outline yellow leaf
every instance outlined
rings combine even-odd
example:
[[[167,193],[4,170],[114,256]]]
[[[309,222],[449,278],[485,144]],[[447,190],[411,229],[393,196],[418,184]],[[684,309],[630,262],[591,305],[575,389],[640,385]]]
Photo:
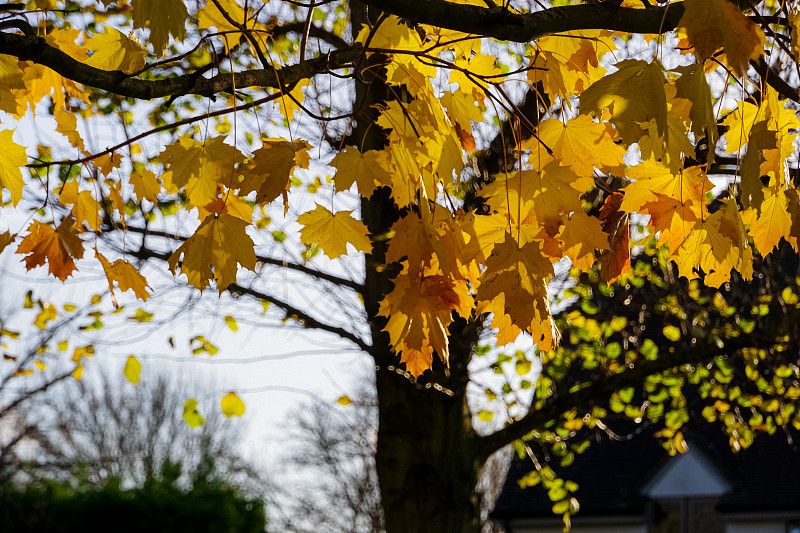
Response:
[[[228,419],[232,416],[242,416],[245,412],[245,404],[234,392],[230,392],[221,398],[221,408],[223,413]]]
[[[5,55],[0,55],[0,110],[13,114],[17,114],[17,102],[13,90],[24,90],[25,86],[23,82],[23,72],[18,65],[18,61],[16,57]]]
[[[168,259],[170,270],[175,274],[178,268],[186,275],[190,284],[202,290],[209,285],[210,280],[215,279],[220,293],[236,281],[237,263],[248,269],[254,269],[256,261],[253,242],[244,229],[249,225],[240,219],[226,214],[207,217],[193,235],[182,244]],[[183,255],[183,262],[179,261]]]
[[[244,179],[239,185],[240,191],[243,196],[255,190],[257,203],[267,203],[274,200],[289,190],[291,172],[296,166],[307,167],[308,161],[308,150],[311,146],[305,141],[296,141],[292,142],[279,139],[266,139],[262,147],[255,151],[252,158],[247,164],[243,172]]]
[[[229,328],[230,329],[235,332],[238,331],[238,325],[236,320],[233,316],[229,315],[225,316],[224,320],[226,324]]]
[[[10,192],[12,202],[15,207],[22,198],[22,192],[24,185],[22,174],[19,168],[26,164],[27,158],[26,151],[24,147],[18,145],[12,140],[13,134],[12,130],[0,131],[0,188],[5,188]],[[0,189],[0,201],[2,201],[2,190]]]
[[[72,373],[74,379],[79,381],[80,380],[81,380],[84,368],[83,364],[77,364]]]
[[[742,215],[743,222],[750,225],[750,235],[753,239],[755,247],[761,255],[766,255],[776,248],[782,238],[792,243],[796,250],[796,239],[790,236],[792,224],[786,192],[782,190],[776,194],[772,194],[763,201],[759,214],[753,209],[744,211]]]
[[[58,28],[48,33],[45,37],[48,44],[62,51],[77,60],[82,62],[88,59],[88,50],[82,46],[78,45],[76,41],[81,35],[81,30],[73,29]]]
[[[480,122],[483,120],[483,114],[480,109],[476,104],[476,100],[473,95],[461,92],[449,92],[445,91],[441,98],[441,102],[451,120],[460,124],[462,128],[469,129],[471,121]]]
[[[795,60],[800,62],[800,36],[798,31],[800,28],[800,8],[796,7],[793,9],[789,9],[788,19],[791,30],[791,48],[792,54]]]
[[[491,55],[476,54],[469,58],[458,58],[455,62],[456,67],[464,70],[452,69],[450,77],[450,83],[458,83],[461,92],[471,92],[477,94],[481,94],[485,91],[486,81],[482,81],[480,76],[488,77],[489,81],[494,79],[492,77],[502,73],[495,65],[497,59]],[[467,76],[464,71],[470,72],[471,76]]]
[[[328,257],[337,258],[347,253],[347,243],[351,244],[357,251],[370,252],[372,248],[371,242],[367,236],[367,229],[365,225],[351,216],[352,211],[341,211],[334,214],[322,206],[318,205],[314,210],[300,215],[297,220],[303,227],[300,231],[302,243],[311,246],[317,244]]]
[[[579,115],[565,124],[559,120],[553,119],[546,120],[540,124],[538,136],[545,145],[549,147],[562,166],[570,167],[579,176],[591,176],[594,166],[605,172],[621,172],[624,168],[623,158],[625,151],[620,145],[616,144],[610,135],[605,124],[593,121],[588,115]]]
[[[750,102],[739,101],[737,109],[728,114],[721,124],[729,129],[725,134],[726,142],[726,154],[730,154],[739,151],[744,144],[748,142],[749,135],[757,116],[759,108]]]
[[[132,289],[138,299],[146,300],[151,296],[147,290],[148,285],[147,281],[141,273],[130,263],[122,259],[118,259],[112,264],[101,254],[97,251],[96,255],[103,267],[108,281],[110,289],[113,295],[114,289],[113,284],[115,280],[119,286],[120,290],[125,291]]]
[[[599,116],[604,108],[608,108],[611,114],[611,121],[617,129],[623,142],[627,145],[638,142],[643,133],[639,123],[646,123],[654,118],[658,134],[664,140],[667,135],[668,111],[664,84],[665,80],[663,69],[658,62],[649,63],[639,60],[626,60],[616,64],[617,71],[604,77],[590,86],[580,96],[580,113],[594,113]]]
[[[40,265],[49,264],[49,272],[54,275],[62,281],[66,280],[76,268],[73,259],[80,259],[83,255],[83,242],[73,233],[73,219],[65,218],[56,230],[50,225],[34,221],[28,229],[30,233],[24,238],[18,247],[17,254],[31,254],[24,258],[28,270]]]
[[[86,47],[94,52],[85,63],[103,70],[112,71],[136,72],[145,67],[145,50],[138,42],[126,36],[118,30],[106,26],[104,33],[95,35],[84,43]]]
[[[167,146],[157,158],[168,168],[163,177],[165,188],[174,192],[184,187],[186,195],[194,206],[204,206],[217,197],[217,184],[227,185],[230,189],[238,184],[238,171],[233,167],[241,158],[240,152],[234,147],[224,143],[224,137],[211,138],[201,143],[187,135],[180,138],[178,142]]]
[[[66,183],[62,186],[59,195],[59,203],[65,206],[73,205],[71,213],[75,218],[75,226],[80,229],[83,225],[83,221],[87,223],[89,227],[96,231],[100,231],[100,218],[98,213],[100,206],[89,190],[79,191],[79,182],[75,180]]]
[[[189,15],[183,0],[132,0],[133,10],[132,18],[135,29],[149,27],[150,31],[148,42],[153,45],[154,51],[157,56],[162,56],[169,44],[170,35],[178,41],[182,41],[186,35],[185,27]]]
[[[214,2],[208,0],[205,5],[198,12],[198,29],[205,29],[216,28],[218,32],[233,32],[240,31],[222,13]],[[240,24],[245,24],[246,20],[245,11],[236,0],[220,0],[219,3],[232,20]],[[238,44],[241,36],[235,34],[229,35],[225,38],[226,45],[226,50]]]
[[[472,299],[465,281],[457,280],[436,274],[430,270],[409,275],[407,268],[394,281],[394,288],[381,302],[379,314],[389,319],[383,330],[389,333],[393,349],[401,354],[401,362],[405,363],[407,371],[417,377],[431,366],[434,349],[442,361],[447,365],[449,357],[449,343],[446,331],[453,319],[453,310],[464,316],[468,316],[472,306]]]
[[[141,363],[132,355],[127,358],[124,370],[124,374],[126,378],[130,383],[137,384],[140,382]]]
[[[297,83],[288,93],[284,93],[277,101],[279,106],[280,112],[287,122],[293,120],[294,112],[297,111],[302,112],[301,104],[304,102],[304,95],[302,88],[312,84],[311,80],[305,79]]]
[[[506,233],[505,240],[502,244],[497,245],[486,263],[486,270],[477,292],[477,300],[486,304],[491,311],[498,315],[508,315],[512,323],[520,329],[529,332],[541,350],[552,350],[557,342],[557,333],[550,313],[547,292],[547,282],[553,274],[552,264],[543,256],[539,242],[530,242],[521,247],[510,233]]]
[[[197,409],[198,402],[194,399],[190,399],[185,401],[183,414],[183,418],[189,426],[191,428],[199,427],[205,423],[205,419],[200,415]]]
[[[676,96],[687,100],[691,102],[691,108],[689,114],[692,124],[691,128],[697,140],[706,137],[711,157],[714,153],[713,149],[719,137],[714,109],[714,104],[709,86],[703,68],[697,63],[677,68],[673,70],[682,75],[675,83],[677,91]]]
[[[33,362],[39,370],[43,372],[44,371],[46,370],[46,364],[41,361],[37,360]]]
[[[132,172],[129,179],[134,188],[134,192],[139,201],[146,199],[153,203],[157,203],[158,199],[156,195],[161,192],[161,185],[156,178],[152,171],[145,169],[142,173],[136,172]]]
[[[377,186],[390,183],[390,177],[378,160],[386,156],[385,152],[372,150],[362,154],[358,149],[348,146],[342,151],[338,153],[330,164],[337,169],[334,179],[337,190],[342,191],[349,190],[354,182],[356,183],[360,194],[365,197],[370,197]]]
[[[689,41],[695,48],[695,54],[700,61],[710,57],[719,49],[724,48],[727,63],[741,78],[747,74],[749,61],[756,58],[761,54],[766,43],[764,32],[752,21],[748,18],[729,0],[688,0],[684,1],[685,10],[678,27],[684,28]]]
[[[336,400],[337,404],[344,406],[345,406],[349,405],[353,403],[351,399],[347,396],[343,395]]]

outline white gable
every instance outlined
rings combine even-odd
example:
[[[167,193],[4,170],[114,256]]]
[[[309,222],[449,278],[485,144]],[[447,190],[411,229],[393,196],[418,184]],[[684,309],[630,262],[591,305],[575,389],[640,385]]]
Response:
[[[686,453],[672,457],[643,488],[642,493],[653,499],[704,497],[710,497],[719,496],[728,492],[732,489],[730,484],[713,464],[695,447],[690,447]]]

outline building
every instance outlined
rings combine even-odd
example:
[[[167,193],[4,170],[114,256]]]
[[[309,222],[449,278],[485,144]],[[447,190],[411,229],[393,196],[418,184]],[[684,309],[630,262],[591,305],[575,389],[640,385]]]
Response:
[[[580,504],[580,511],[572,518],[572,533],[800,533],[800,432],[778,429],[774,435],[758,435],[752,446],[737,453],[732,451],[727,437],[718,426],[705,425],[684,429],[689,451],[670,457],[649,429],[637,430],[631,439],[596,441],[567,468],[550,464],[559,476],[576,482],[580,486],[575,495]],[[510,533],[555,533],[563,530],[562,518],[552,513],[552,504],[541,487],[520,488],[516,481],[533,468],[531,461],[515,460],[511,466],[506,484],[491,516]]]

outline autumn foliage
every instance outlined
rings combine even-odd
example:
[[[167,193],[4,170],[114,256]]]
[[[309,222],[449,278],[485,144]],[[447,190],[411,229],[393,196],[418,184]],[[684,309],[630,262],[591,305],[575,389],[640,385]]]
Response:
[[[0,247],[31,269],[41,267],[66,284],[81,269],[103,269],[115,307],[123,294],[147,301],[158,288],[151,266],[198,290],[257,298],[283,321],[337,335],[375,358],[380,401],[400,401],[409,386],[442,393],[420,403],[418,417],[457,411],[427,425],[432,430],[468,412],[451,397],[466,401],[467,370],[482,331],[491,331],[493,347],[524,340],[538,349],[548,372],[566,363],[551,306],[550,282],[558,272],[590,276],[598,290],[628,289],[643,275],[630,256],[645,249],[659,261],[671,286],[702,284],[721,293],[754,277],[754,266],[783,245],[798,249],[800,218],[796,153],[800,14],[787,3],[689,0],[653,5],[645,0],[542,3],[432,0],[298,1],[292,0],[125,0],[77,1],[33,0],[0,6],[0,182],[4,212],[26,215],[1,228]],[[495,434],[477,439],[469,422],[452,426],[437,442],[444,454],[463,444],[463,470],[451,480],[453,492],[495,450],[574,410],[583,399],[580,386],[556,395],[549,393]],[[710,360],[730,350],[762,350],[763,343],[785,346],[781,331],[764,330],[761,340],[737,313],[717,314],[732,323],[703,333],[697,329],[710,315],[702,310],[664,338]],[[293,294],[256,285],[267,267],[282,269],[349,292],[355,309],[338,308],[351,322],[321,317]],[[610,361],[593,385],[605,397],[618,393],[603,381],[626,386],[695,359],[647,358],[637,333],[632,335],[629,366]],[[379,438],[379,454],[401,456],[407,427],[386,410],[380,428],[398,439]],[[581,339],[598,343],[628,326],[583,319]],[[233,392],[220,401],[225,414],[240,415],[245,406]],[[196,400],[189,400],[183,417],[193,426],[203,423]],[[195,336],[193,354],[217,351],[204,336]],[[55,306],[41,304],[41,328],[57,315]],[[138,380],[139,364],[134,356],[125,367],[129,381]],[[153,315],[141,309],[129,319],[146,323]],[[787,314],[798,302],[777,295]],[[523,353],[519,368],[531,373],[531,358]],[[383,471],[384,498],[395,495]],[[89,347],[72,355],[78,364]],[[416,395],[404,399],[412,413]]]
[[[379,52],[388,85],[406,90],[410,98],[387,101],[374,125],[387,133],[386,148],[363,152],[346,146],[327,164],[334,183],[311,210],[297,217],[300,241],[333,259],[355,252],[371,252],[371,239],[389,239],[386,261],[403,267],[380,305],[393,348],[415,377],[430,367],[433,356],[448,361],[448,328],[454,317],[490,313],[501,345],[512,341],[525,331],[541,349],[552,349],[559,340],[550,315],[547,288],[555,264],[565,259],[584,272],[605,256],[603,274],[610,282],[629,270],[628,224],[609,227],[607,211],[590,209],[582,198],[593,188],[607,189],[607,176],[623,176],[628,180],[618,212],[650,216],[645,226],[668,250],[681,275],[715,286],[729,280],[733,270],[750,277],[754,249],[766,255],[784,238],[796,246],[800,198],[786,171],[800,121],[783,96],[766,84],[754,99],[735,101],[735,90],[708,85],[722,72],[740,76],[766,51],[764,30],[726,0],[687,0],[676,36],[666,40],[653,57],[613,62],[620,40],[612,30],[584,30],[545,36],[512,51],[512,60],[498,60],[498,44],[456,30],[425,25],[414,27],[391,15],[354,36],[360,59],[341,68],[346,73]],[[236,282],[238,269],[255,269],[257,261],[249,232],[258,231],[254,212],[278,201],[288,208],[303,190],[291,181],[295,170],[326,163],[311,153],[316,140],[263,138],[254,148],[201,128],[176,138],[155,156],[112,150],[88,151],[76,122],[91,122],[96,102],[71,76],[72,68],[47,68],[29,54],[15,53],[10,43],[25,41],[94,69],[116,73],[129,81],[152,78],[160,59],[203,37],[248,51],[237,59],[243,69],[264,50],[270,50],[269,69],[279,69],[293,57],[288,50],[274,53],[275,16],[268,20],[232,1],[208,2],[191,15],[182,1],[137,0],[82,7],[97,18],[124,12],[93,32],[60,26],[58,15],[34,29],[20,24],[0,44],[3,84],[0,109],[18,119],[30,109],[41,116],[43,98],[52,99],[51,113],[77,160],[60,162],[29,156],[10,130],[2,131],[0,181],[15,207],[33,187],[19,168],[32,162],[32,179],[43,180],[58,163],[75,165],[83,170],[48,186],[54,202],[68,214],[59,222],[46,215],[9,237],[29,269],[46,264],[52,274],[64,282],[83,261],[100,261],[111,284],[147,299],[147,281],[124,256],[111,262],[98,252],[86,254],[87,243],[113,220],[124,226],[129,205],[150,205],[180,194],[182,208],[196,214],[200,225],[168,258],[170,270],[201,290],[213,285],[220,293]],[[489,210],[481,215],[459,207],[475,146],[474,125],[515,111],[515,103],[503,91],[524,82],[537,84],[563,104],[538,124],[520,123],[510,167],[479,192]],[[337,209],[337,195],[350,190],[367,197],[384,186],[403,215],[386,235],[370,235],[355,211]],[[303,117],[304,80],[292,87],[275,87],[262,98],[290,121]],[[737,155],[728,190],[737,192],[711,213],[710,176],[718,167],[716,153]],[[680,66],[667,70],[659,59],[667,53],[669,42],[687,56]],[[259,89],[235,85],[238,77],[229,75],[235,89],[257,99]],[[700,161],[694,147],[702,139],[708,148]],[[47,14],[48,1],[35,3]]]

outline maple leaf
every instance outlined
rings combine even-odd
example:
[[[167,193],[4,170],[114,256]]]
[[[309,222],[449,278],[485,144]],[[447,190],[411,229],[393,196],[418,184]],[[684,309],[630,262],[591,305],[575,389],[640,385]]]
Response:
[[[624,197],[620,192],[614,192],[605,199],[600,211],[599,218],[603,223],[603,231],[610,236],[609,250],[600,253],[600,271],[602,279],[610,284],[624,274],[630,272],[629,214],[619,209]]]
[[[532,70],[527,71],[530,83],[540,82],[550,91],[566,100],[572,95],[581,93],[593,83],[601,79],[606,72],[605,68],[599,66],[598,57],[615,49],[610,32],[602,30],[590,30],[586,31],[571,32],[543,37],[537,41],[536,53],[531,59]]]
[[[485,274],[477,292],[477,301],[486,303],[486,309],[497,314],[508,315],[514,325],[532,335],[534,341],[541,350],[553,349],[557,341],[557,336],[549,310],[547,294],[547,282],[553,274],[552,264],[542,254],[539,243],[533,242],[520,246],[510,233],[506,233],[504,242],[496,246],[487,261]]]
[[[78,181],[74,180],[64,184],[61,188],[59,195],[59,203],[65,206],[73,204],[73,208],[71,214],[75,219],[75,224],[77,228],[82,227],[84,220],[94,231],[100,231],[99,203],[95,200],[90,191],[79,191],[79,185]]]
[[[209,280],[215,279],[220,294],[231,284],[236,282],[237,263],[243,267],[251,270],[255,267],[256,259],[253,240],[245,232],[248,223],[231,215],[207,216],[192,236],[187,239],[168,259],[170,270],[175,274],[179,267],[182,274],[186,274],[190,284],[202,290],[209,285]]]
[[[0,131],[0,187],[7,189],[10,193],[13,205],[16,206],[22,198],[22,194],[24,183],[20,167],[26,164],[27,158],[25,147],[20,146],[13,141],[13,131],[9,130]],[[2,191],[0,188],[0,200],[2,200]]]
[[[15,240],[16,236],[9,231],[0,234],[0,255],[3,251],[3,250]]]
[[[408,268],[394,280],[394,288],[381,302],[379,314],[388,318],[384,331],[388,331],[394,351],[401,353],[401,362],[405,363],[408,371],[416,377],[430,367],[433,351],[437,353],[446,365],[449,357],[449,343],[446,331],[453,319],[453,310],[464,316],[469,316],[472,308],[472,300],[466,282],[435,274],[433,270],[427,270],[418,274],[408,274]]]
[[[118,70],[126,72],[133,72],[141,70],[145,65],[145,49],[136,41],[128,37],[118,30],[106,27],[103,34],[96,34],[90,39],[86,41],[85,46],[95,52],[87,59],[86,64],[105,70]]]
[[[709,158],[713,158],[715,146],[719,137],[714,108],[714,104],[709,86],[704,72],[701,65],[694,63],[694,64],[676,68],[673,72],[681,73],[681,77],[675,80],[676,96],[687,100],[692,103],[689,115],[692,122],[691,129],[697,139],[705,137],[709,148]]]
[[[580,96],[580,112],[600,114],[603,109],[608,108],[611,114],[611,121],[617,129],[623,142],[628,145],[638,141],[643,133],[638,123],[646,123],[654,118],[659,136],[663,139],[667,136],[668,107],[666,99],[664,70],[658,62],[649,63],[639,60],[627,60],[617,63],[617,71],[604,77],[587,88]]]
[[[750,226],[749,234],[752,238],[756,249],[764,256],[777,247],[781,239],[785,238],[797,251],[797,240],[791,236],[792,221],[789,211],[788,198],[785,190],[782,189],[776,193],[766,190],[768,196],[764,199],[759,211],[752,209],[745,210],[742,214],[742,221]]]
[[[315,209],[299,216],[297,222],[304,227],[300,230],[302,243],[311,246],[318,244],[320,248],[329,258],[337,258],[347,253],[347,247],[348,243],[358,251],[370,253],[372,246],[367,234],[367,229],[363,222],[352,217],[352,211],[340,211],[335,214],[319,204]]]
[[[167,170],[162,176],[165,188],[173,192],[183,188],[191,203],[196,206],[206,205],[217,197],[217,184],[238,185],[238,172],[233,166],[241,159],[241,154],[235,147],[225,144],[222,136],[211,138],[201,143],[187,135],[180,138],[177,143],[167,145],[158,157]]]
[[[114,281],[116,281],[121,291],[133,290],[136,297],[142,300],[146,300],[151,296],[147,290],[148,284],[144,276],[130,263],[122,259],[118,259],[111,264],[101,253],[97,252],[95,255],[101,263],[105,272],[112,295],[114,294]]]
[[[192,428],[199,427],[205,423],[205,419],[200,414],[197,408],[198,404],[197,400],[193,399],[189,399],[185,401],[184,406],[183,417],[189,427]]]
[[[239,186],[241,193],[245,194],[256,191],[256,202],[261,203],[271,202],[289,190],[291,173],[296,166],[306,168],[309,160],[307,153],[310,146],[306,141],[296,141],[292,142],[279,139],[267,139],[261,148],[255,151],[253,156],[242,171],[243,179]]]
[[[12,56],[0,55],[0,110],[13,114],[17,113],[17,102],[13,91],[25,90],[25,86],[23,82],[23,72],[18,65],[18,60]]]
[[[350,189],[352,185],[356,183],[360,194],[365,197],[370,197],[378,185],[390,183],[391,179],[389,175],[384,169],[386,162],[379,162],[380,158],[386,158],[386,152],[373,150],[362,153],[356,148],[348,146],[337,154],[329,165],[337,169],[334,179],[337,190],[342,191]]]
[[[146,199],[155,204],[159,201],[156,195],[162,191],[161,185],[152,171],[146,169],[142,172],[132,172],[129,179],[134,188],[134,193],[140,202]]]
[[[28,229],[29,233],[18,246],[16,254],[29,254],[24,259],[28,270],[49,263],[49,272],[64,282],[76,269],[74,259],[79,259],[83,257],[84,250],[82,241],[74,232],[74,220],[70,218],[64,218],[58,227],[54,228],[48,224],[33,221]]]
[[[562,229],[557,238],[562,244],[562,255],[569,257],[575,268],[584,271],[589,271],[595,262],[595,250],[607,250],[609,245],[608,237],[603,233],[602,224],[597,218],[591,217],[581,210],[562,217]]]
[[[538,132],[539,140],[553,150],[553,154],[559,161],[562,166],[570,167],[578,176],[592,176],[593,167],[596,166],[603,171],[621,173],[624,168],[623,156],[625,155],[625,149],[615,143],[609,132],[606,124],[596,122],[586,115],[579,115],[564,124],[560,120],[552,119],[545,120],[540,124]]]
[[[82,152],[86,153],[83,139],[77,129],[77,118],[75,114],[56,106],[53,113],[57,124],[56,130],[67,138],[71,144]]]
[[[150,31],[148,42],[153,45],[154,51],[157,56],[161,56],[168,46],[170,35],[179,41],[184,40],[186,33],[185,25],[189,15],[185,3],[181,0],[132,0],[133,11],[132,16],[134,28],[142,28],[149,27]]]
[[[721,48],[725,50],[726,61],[736,74],[743,78],[747,73],[749,61],[758,57],[763,51],[766,41],[763,31],[728,0],[684,0],[685,11],[678,25],[685,29],[688,40],[695,48],[696,57],[701,60],[711,57],[714,52]]]

